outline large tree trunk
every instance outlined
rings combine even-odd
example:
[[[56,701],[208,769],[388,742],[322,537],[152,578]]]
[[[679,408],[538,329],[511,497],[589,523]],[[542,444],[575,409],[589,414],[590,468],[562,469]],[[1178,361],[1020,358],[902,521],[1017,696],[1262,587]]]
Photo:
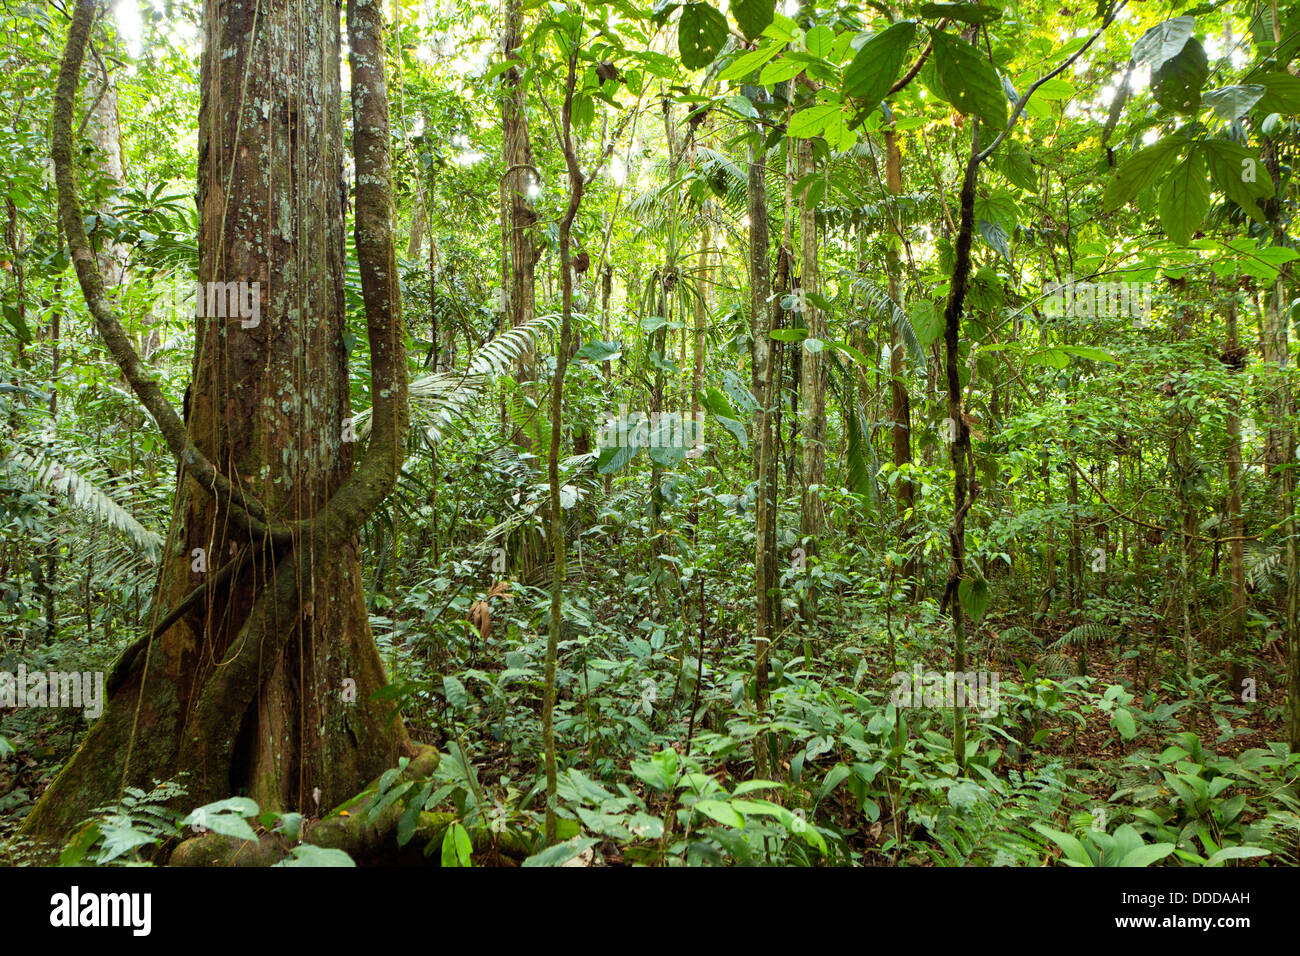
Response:
[[[255,283],[256,318],[198,316],[187,431],[137,367],[84,261],[84,231],[75,227],[74,186],[60,178],[60,205],[82,286],[109,349],[181,458],[183,466],[150,629],[203,585],[207,588],[186,612],[127,653],[115,670],[104,715],[25,822],[32,835],[58,836],[96,807],[115,802],[123,785],[143,786],[184,773],[189,805],[245,792],[264,807],[313,813],[336,805],[412,749],[401,721],[389,721],[389,706],[370,699],[386,680],[369,628],[358,555],[356,528],[391,489],[406,426],[405,361],[392,247],[386,99],[377,7],[349,10],[358,180],[357,231],[376,391],[374,427],[365,461],[353,475],[348,376],[343,344],[344,200],[337,8],[331,3],[291,4],[283,0],[208,0],[205,8],[199,165],[200,281]],[[64,69],[77,50],[79,26],[92,3],[81,0]],[[56,117],[56,167],[71,152]]]
[[[508,327],[516,327],[532,319],[535,313],[535,273],[536,257],[533,228],[536,217],[529,195],[529,187],[536,175],[529,137],[526,94],[519,67],[513,66],[502,75],[502,114],[504,174],[502,180],[503,236],[503,292]],[[512,62],[519,61],[518,49],[522,41],[523,9],[520,0],[504,0],[505,29],[502,42],[504,55]],[[530,347],[519,361],[517,374],[521,381],[530,380],[534,377],[534,355]]]

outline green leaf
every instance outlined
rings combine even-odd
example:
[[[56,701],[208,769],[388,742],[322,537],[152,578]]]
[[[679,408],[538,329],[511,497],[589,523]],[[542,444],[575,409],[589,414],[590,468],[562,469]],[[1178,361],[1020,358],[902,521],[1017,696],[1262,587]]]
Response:
[[[1030,824],[1033,829],[1046,837],[1062,849],[1066,859],[1077,865],[1090,867],[1094,865],[1091,857],[1081,843],[1073,836],[1051,828],[1039,823]]]
[[[1049,348],[1028,355],[1025,359],[1027,364],[1050,367],[1059,370],[1069,366],[1069,356],[1062,348]]]
[[[915,300],[909,310],[909,318],[918,340],[923,347],[928,347],[939,339],[944,331],[944,317],[942,312],[931,300]]]
[[[1256,202],[1274,195],[1274,185],[1270,175],[1263,163],[1254,152],[1241,145],[1223,140],[1206,140],[1198,144],[1211,177],[1215,183],[1229,198],[1259,223],[1267,225],[1264,214]]]
[[[600,842],[598,838],[584,837],[575,837],[566,841],[547,848],[527,858],[523,863],[522,867],[544,867],[559,866]]]
[[[1104,198],[1104,208],[1112,210],[1126,203],[1156,182],[1174,165],[1186,141],[1170,136],[1141,150],[1122,164],[1117,171],[1115,177],[1107,186]]]
[[[807,54],[818,59],[825,59],[831,52],[834,45],[835,37],[833,31],[824,24],[818,24],[806,33],[804,39],[804,47]]]
[[[781,51],[781,44],[770,43],[755,50],[745,53],[734,60],[719,74],[719,81],[731,81],[745,77],[765,64]]]
[[[974,3],[926,2],[918,6],[918,13],[929,19],[952,19],[972,24],[981,24],[999,19],[1002,15],[1003,10],[996,6]]]
[[[841,763],[831,769],[824,780],[817,799],[822,800],[852,773],[851,767]]]
[[[5,303],[1,311],[4,317],[14,330],[19,340],[23,343],[31,343],[32,335],[22,316],[21,312],[15,306]]]
[[[1059,350],[1069,355],[1090,360],[1109,362],[1113,364],[1118,364],[1116,359],[1109,353],[1100,348],[1084,346],[1058,346]]]
[[[1236,85],[1205,92],[1202,97],[1205,104],[1211,106],[1219,117],[1226,122],[1233,122],[1245,116],[1267,91],[1264,86],[1256,84]]]
[[[827,340],[825,345],[847,356],[858,364],[865,366],[870,364],[868,359],[861,351],[854,347],[845,343]]]
[[[1275,72],[1252,76],[1255,83],[1263,87],[1265,91],[1257,104],[1258,108],[1265,113],[1274,113],[1291,114],[1300,113],[1300,79],[1286,72]]]
[[[442,678],[443,692],[444,697],[453,708],[460,710],[468,706],[468,693],[463,683],[453,675],[447,675]]]
[[[958,595],[961,605],[974,622],[978,623],[986,611],[990,601],[990,593],[987,582],[982,576],[974,577],[966,576],[961,579],[958,589]]]
[[[695,2],[684,5],[678,26],[678,47],[681,61],[688,70],[701,69],[709,65],[721,50],[730,31],[725,17],[709,3]]]
[[[700,403],[706,410],[715,415],[736,419],[740,417],[725,392],[714,386],[706,386],[700,393]]]
[[[625,443],[620,445],[609,445],[600,449],[597,460],[596,471],[602,475],[613,474],[627,465],[641,450],[640,446],[629,445]]]
[[[772,86],[789,80],[801,73],[806,65],[803,61],[789,57],[784,57],[765,66],[760,75],[759,80],[760,85],[767,86]]]
[[[1034,167],[1032,156],[1016,139],[1007,140],[1006,148],[1001,154],[998,161],[1003,174],[1015,185],[1030,192],[1037,192],[1039,185],[1038,171]]]
[[[744,816],[727,802],[714,799],[701,799],[695,803],[693,809],[718,822],[728,826],[739,828],[744,826]]]
[[[1006,94],[994,68],[974,46],[959,38],[943,33],[931,32],[937,81],[946,99],[961,113],[978,117],[996,132],[1006,128],[1008,115]]]
[[[729,418],[724,416],[715,416],[716,420],[734,437],[743,449],[747,448],[747,431],[744,423],[736,419]]]
[[[802,110],[796,113],[791,117],[787,131],[789,136],[795,138],[813,138],[821,135],[826,129],[840,114],[839,104],[815,105]]]
[[[1153,96],[1160,105],[1177,112],[1193,113],[1201,106],[1201,91],[1208,76],[1208,59],[1204,48],[1198,40],[1191,38],[1182,51],[1152,74],[1151,87]]]
[[[1004,259],[1009,262],[1011,261],[1011,252],[1007,233],[1003,227],[997,223],[979,219],[976,224],[980,233],[988,244]]]
[[[355,867],[356,863],[346,852],[340,849],[319,847],[311,844],[301,844],[293,848],[290,857],[275,864],[274,867]]]
[[[1144,868],[1174,852],[1176,846],[1172,843],[1156,843],[1135,848],[1127,853],[1117,865],[1121,867],[1135,867]]]
[[[844,72],[844,93],[857,101],[858,116],[864,116],[874,110],[888,93],[898,76],[915,33],[915,24],[910,21],[902,21],[891,26],[868,40],[858,51]]]
[[[598,340],[587,343],[574,354],[576,358],[599,364],[617,358],[622,352],[621,346],[617,343]]]
[[[1132,740],[1136,735],[1136,727],[1134,719],[1131,712],[1126,707],[1119,707],[1114,711],[1113,722],[1116,728],[1124,740]]]
[[[847,446],[846,456],[848,489],[874,503],[876,494],[875,477],[876,468],[871,445],[865,433],[866,428],[861,408],[845,408],[844,413],[847,431]]]
[[[664,791],[671,791],[676,780],[677,756],[675,750],[665,749],[655,754],[647,761],[632,761],[630,766],[634,775],[657,790]]]
[[[1187,245],[1191,240],[1194,232],[1199,228],[1210,205],[1210,189],[1200,150],[1193,149],[1162,183],[1159,200],[1159,214],[1163,228],[1172,240],[1181,245]]]
[[[1216,867],[1231,859],[1239,859],[1259,857],[1270,855],[1270,851],[1258,847],[1238,846],[1221,848],[1206,861],[1205,866],[1210,867]]]
[[[1147,30],[1132,47],[1132,59],[1138,67],[1148,66],[1155,71],[1182,52],[1188,42],[1193,36],[1195,21],[1192,16],[1180,16],[1163,22]]]
[[[751,41],[758,37],[767,26],[773,22],[775,12],[776,0],[732,0],[730,8],[733,17],[744,36]]]
[[[446,867],[472,867],[472,841],[467,830],[458,820],[449,825],[444,833],[441,850],[441,866]]]

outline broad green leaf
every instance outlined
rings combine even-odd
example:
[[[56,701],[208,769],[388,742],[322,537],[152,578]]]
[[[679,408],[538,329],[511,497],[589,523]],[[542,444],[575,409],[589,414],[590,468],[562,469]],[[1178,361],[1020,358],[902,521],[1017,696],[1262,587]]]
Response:
[[[808,54],[819,59],[824,59],[828,57],[834,45],[835,39],[833,31],[824,24],[819,24],[806,33],[804,39],[804,48]]]
[[[725,17],[709,3],[694,2],[684,5],[678,26],[678,48],[682,64],[689,70],[701,69],[709,65],[721,50],[729,34],[729,28]]]
[[[781,44],[770,43],[755,50],[747,52],[733,60],[719,75],[719,80],[724,82],[743,78],[764,65],[781,51]]]
[[[1208,59],[1204,48],[1198,40],[1191,38],[1183,50],[1152,74],[1151,87],[1153,96],[1160,105],[1180,113],[1191,113],[1196,111],[1201,103],[1201,91],[1208,76]]]
[[[1066,859],[1077,866],[1094,866],[1092,859],[1079,840],[1072,836],[1039,823],[1033,823],[1032,828],[1059,846],[1064,853]]]
[[[702,391],[700,397],[701,405],[712,414],[736,419],[740,418],[725,392],[714,386],[706,386]]]
[[[824,779],[817,800],[823,799],[851,774],[851,768],[841,762],[831,769]]]
[[[1029,152],[1017,140],[1011,139],[1007,141],[1006,147],[998,156],[997,161],[1004,175],[1017,186],[1030,192],[1036,192],[1039,187],[1039,176]]]
[[[641,450],[640,446],[629,445],[625,443],[603,447],[599,451],[596,468],[597,472],[602,475],[613,474],[627,465]]]
[[[821,135],[832,121],[840,115],[840,108],[838,104],[812,106],[798,112],[791,117],[788,129],[788,135],[795,138],[813,138]]]
[[[938,32],[931,32],[937,81],[948,101],[963,114],[977,116],[996,132],[1006,128],[1008,116],[1007,97],[995,69],[974,46],[959,38]]]
[[[1147,30],[1132,47],[1132,59],[1138,67],[1149,66],[1153,72],[1182,51],[1193,35],[1195,24],[1194,18],[1190,16],[1179,16],[1163,22]]]
[[[759,78],[760,85],[771,86],[790,80],[802,72],[806,65],[803,61],[787,56],[769,63],[763,69]]]
[[[718,822],[728,826],[739,828],[744,826],[744,816],[727,802],[714,799],[701,799],[695,803],[693,809]]]
[[[1117,171],[1115,177],[1107,186],[1104,199],[1104,208],[1111,210],[1123,205],[1156,182],[1177,162],[1177,158],[1187,141],[1170,136],[1163,139],[1139,151],[1122,164]]]
[[[898,76],[915,33],[915,24],[910,21],[902,21],[877,34],[866,42],[846,68],[844,75],[844,93],[857,101],[859,116],[874,110],[888,93]]]
[[[1263,163],[1254,152],[1238,144],[1223,140],[1206,140],[1197,144],[1213,181],[1229,198],[1260,224],[1266,224],[1264,213],[1257,204],[1258,200],[1270,197],[1274,194],[1274,185],[1270,175]]]
[[[273,865],[277,867],[355,867],[357,863],[342,849],[318,847],[311,844],[301,844],[292,849],[290,858]]]
[[[559,866],[576,857],[584,851],[600,842],[599,838],[585,837],[574,837],[564,842],[553,845],[527,858],[523,863],[522,867],[546,867]]]
[[[1007,233],[1000,224],[982,219],[978,219],[976,225],[981,235],[990,246],[1004,259],[1009,262],[1011,261],[1011,252]]]
[[[1235,846],[1222,848],[1216,852],[1206,861],[1205,866],[1210,867],[1222,866],[1227,860],[1259,857],[1270,855],[1270,851],[1257,847]]]
[[[909,310],[909,318],[918,340],[923,347],[928,347],[939,339],[944,331],[944,317],[942,312],[931,300],[915,300]]]
[[[1267,113],[1300,114],[1300,78],[1283,71],[1251,75],[1253,83],[1262,86],[1265,91],[1257,104],[1260,111]]]
[[[1073,356],[1096,361],[1102,361],[1117,364],[1117,360],[1109,353],[1100,348],[1084,346],[1058,346],[1059,350]]]
[[[1174,852],[1175,847],[1174,843],[1157,843],[1139,847],[1129,851],[1117,865],[1121,867],[1139,867],[1144,868],[1168,856]]]
[[[742,33],[749,40],[754,40],[774,19],[776,0],[732,0],[730,7],[731,13]]]
[[[616,358],[623,352],[619,343],[596,340],[588,343],[581,347],[575,354],[577,358],[599,364]]]
[[[958,595],[960,603],[972,620],[977,623],[981,620],[988,607],[990,600],[990,593],[987,582],[982,576],[978,577],[965,576],[961,580],[958,587]]]
[[[446,867],[472,867],[472,842],[467,829],[457,820],[445,829],[441,850],[441,866]]]
[[[1201,151],[1193,148],[1165,179],[1161,187],[1159,202],[1159,214],[1163,228],[1172,241],[1185,246],[1192,238],[1193,233],[1199,228],[1210,205],[1210,193],[1208,177],[1203,164]]]
[[[972,24],[981,24],[1000,19],[1003,11],[997,6],[975,3],[926,2],[920,5],[916,10],[920,15],[929,19],[952,19]]]
[[[1076,95],[1076,89],[1071,83],[1058,77],[1053,77],[1046,80],[1035,89],[1032,99],[1039,99],[1049,101],[1056,101],[1069,99]]]
[[[1264,86],[1256,84],[1230,86],[1205,92],[1202,97],[1205,104],[1213,108],[1217,115],[1226,122],[1233,122],[1245,116],[1267,91]]]

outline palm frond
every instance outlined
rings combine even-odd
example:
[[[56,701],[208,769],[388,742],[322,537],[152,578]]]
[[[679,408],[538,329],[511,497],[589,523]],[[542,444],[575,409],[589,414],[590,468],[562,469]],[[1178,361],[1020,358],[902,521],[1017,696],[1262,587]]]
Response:
[[[859,277],[853,281],[854,291],[863,295],[868,313],[888,322],[902,341],[913,365],[924,374],[929,370],[924,349],[917,336],[908,316],[897,302],[890,296],[888,291],[869,278]]]
[[[411,423],[423,440],[431,445],[438,443],[454,420],[480,404],[482,393],[496,377],[504,373],[516,362],[527,355],[542,332],[555,332],[560,316],[550,314],[540,316],[496,336],[477,351],[464,372],[450,371],[435,372],[413,379],[408,386]],[[372,426],[372,409],[368,408],[353,417],[353,425],[359,439],[367,436]]]
[[[6,469],[17,478],[27,481],[32,487],[66,498],[73,507],[84,512],[103,524],[120,532],[152,563],[158,560],[164,543],[161,536],[145,528],[125,507],[92,481],[74,469],[44,453],[17,449],[3,462]]]

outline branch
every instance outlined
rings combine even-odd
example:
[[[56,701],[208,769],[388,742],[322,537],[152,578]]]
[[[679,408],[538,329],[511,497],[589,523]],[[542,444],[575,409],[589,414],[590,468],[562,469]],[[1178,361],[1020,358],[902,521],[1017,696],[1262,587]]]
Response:
[[[1033,93],[1046,82],[1058,75],[1074,63],[1102,34],[1126,4],[1128,0],[1122,0],[1108,12],[1102,24],[1082,46],[1058,66],[1034,82],[1018,100],[1006,127],[994,139],[973,161],[977,164],[981,163],[993,153],[1003,140],[1014,128]]]

